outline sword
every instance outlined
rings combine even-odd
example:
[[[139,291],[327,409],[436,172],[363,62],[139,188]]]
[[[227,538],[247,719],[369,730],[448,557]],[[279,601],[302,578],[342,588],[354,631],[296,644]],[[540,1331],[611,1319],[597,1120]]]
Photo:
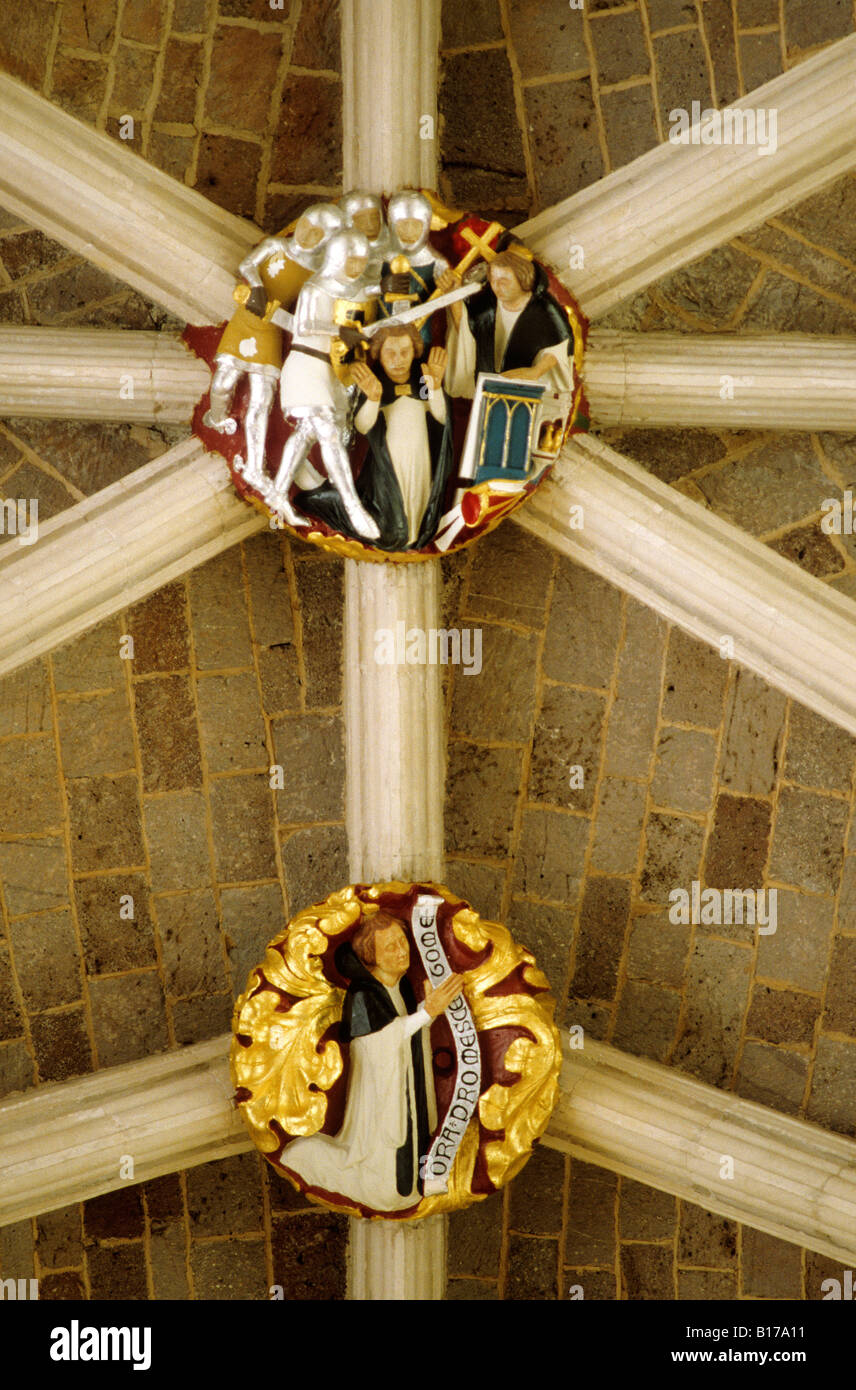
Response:
[[[472,295],[484,288],[481,283],[475,282],[457,288],[447,293],[395,313],[386,318],[382,318],[361,329],[363,338],[368,340],[383,328],[406,324],[427,318],[435,312]],[[292,333],[294,328],[294,316],[286,310],[279,308],[271,315],[270,321]]]

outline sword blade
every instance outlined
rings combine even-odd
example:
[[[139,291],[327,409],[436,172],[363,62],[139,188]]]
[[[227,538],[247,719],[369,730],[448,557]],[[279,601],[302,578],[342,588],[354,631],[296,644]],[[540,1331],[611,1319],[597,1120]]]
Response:
[[[480,282],[463,286],[451,291],[379,320],[363,329],[363,336],[369,338],[385,327],[413,322],[427,317],[451,304],[472,296],[484,287]]]

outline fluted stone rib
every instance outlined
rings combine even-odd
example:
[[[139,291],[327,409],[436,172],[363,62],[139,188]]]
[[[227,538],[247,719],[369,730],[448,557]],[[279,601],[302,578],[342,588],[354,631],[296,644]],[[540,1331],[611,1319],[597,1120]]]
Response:
[[[124,144],[90,128],[6,74],[0,74],[0,205],[186,321],[194,323],[216,323],[233,313],[232,291],[239,262],[262,235],[254,226],[226,211],[137,156]]]
[[[583,368],[593,421],[600,427],[621,425],[646,428],[704,427],[708,428],[847,431],[856,431],[856,338],[794,334],[689,335],[669,333],[629,333],[593,328]]]
[[[152,423],[189,423],[194,407],[210,384],[210,372],[205,363],[188,351],[177,334],[143,331],[78,328],[53,329],[38,327],[2,325],[0,329],[0,408],[4,416],[62,420],[105,421]]]
[[[516,233],[556,268],[590,317],[601,315],[655,281],[818,191],[856,165],[856,142],[853,138],[852,96],[856,83],[856,34],[833,44],[734,104],[733,110],[776,110],[778,125],[776,153],[760,155],[758,146],[731,144],[664,144],[516,228]],[[582,247],[584,266],[576,266],[574,246]]]
[[[578,436],[568,444],[551,477],[513,517],[523,528],[621,588],[670,621],[761,675],[766,681],[834,723],[856,734],[856,604],[742,531],[665,484],[592,436]],[[734,650],[720,644],[730,638]]]
[[[575,1051],[565,1034],[559,1101],[542,1142],[547,1146],[667,1192],[782,1239],[846,1262],[856,1258],[856,1142],[699,1082],[674,1070],[587,1039],[583,1047]],[[725,1159],[732,1159],[731,1177]]]
[[[445,779],[444,711],[438,665],[379,665],[376,660],[378,631],[440,628],[439,562],[382,566],[348,559],[345,566],[344,705],[346,768],[346,813],[351,881],[444,879],[443,798]],[[436,84],[440,30],[440,0],[344,0],[342,7],[343,92],[345,185],[390,193],[403,186],[436,184]],[[348,1261],[348,1298],[356,1300],[431,1300],[443,1298],[446,1279],[446,1217],[440,1215],[415,1224],[406,1232],[390,1228],[388,1222],[351,1219]],[[378,81],[377,53],[393,55]]]
[[[856,1142],[730,1094],[668,1068],[589,1040],[577,1051],[565,1032],[559,1102],[542,1143],[846,1263],[856,1258]],[[247,1150],[252,1146],[231,1103],[227,1036],[0,1101],[0,1226],[135,1183]],[[420,1253],[420,1234],[431,1228],[429,1221],[410,1226],[411,1238],[402,1243],[382,1234],[388,1223],[358,1222],[351,1238],[352,1277],[370,1298],[400,1298],[403,1278],[419,1283],[425,1298],[442,1297],[443,1218]],[[733,1158],[733,1178],[720,1177],[724,1157]],[[134,1173],[122,1177],[122,1160],[130,1155]],[[373,1247],[363,1245],[366,1231]]]
[[[7,540],[0,548],[0,676],[74,638],[95,624],[153,592],[237,542],[265,528],[267,519],[236,497],[225,462],[208,454],[192,439],[40,526],[34,544],[24,544],[26,536]]]

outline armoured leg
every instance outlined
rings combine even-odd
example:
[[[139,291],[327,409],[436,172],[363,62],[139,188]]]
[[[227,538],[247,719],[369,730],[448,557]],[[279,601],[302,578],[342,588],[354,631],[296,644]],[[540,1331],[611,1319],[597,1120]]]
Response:
[[[342,443],[339,424],[331,414],[315,419],[315,429],[320,444],[322,456],[330,479],[338,490],[347,514],[355,530],[368,540],[377,540],[380,535],[379,528],[365,509],[356,491],[348,455]]]
[[[247,481],[256,486],[261,486],[267,481],[264,469],[264,454],[269,415],[276,388],[276,382],[259,373],[250,372],[249,377],[249,403],[244,425],[246,441],[246,461],[242,469],[243,475]]]
[[[297,427],[286,442],[279,467],[273,483],[267,487],[266,492],[269,501],[280,510],[290,525],[297,526],[303,524],[303,520],[288,501],[288,492],[295,473],[307,454],[315,437],[315,422],[309,417],[300,420]]]
[[[218,361],[212,380],[210,391],[210,407],[203,417],[203,424],[229,435],[234,434],[237,428],[237,422],[229,415],[236,386],[241,375],[241,370],[234,363],[227,361]]]

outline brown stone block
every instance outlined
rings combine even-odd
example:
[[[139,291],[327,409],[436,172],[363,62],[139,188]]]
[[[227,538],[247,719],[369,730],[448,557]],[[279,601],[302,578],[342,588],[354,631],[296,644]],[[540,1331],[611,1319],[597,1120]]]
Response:
[[[580,913],[575,962],[575,971],[571,987],[574,995],[610,1000],[614,998],[630,907],[630,885],[621,879],[591,878],[587,881]]]
[[[25,1090],[34,1083],[34,1065],[26,1044],[21,1037],[0,1044],[0,1096],[4,1097],[12,1093]]]
[[[206,676],[199,679],[197,693],[202,740],[210,773],[270,766],[266,733],[255,672],[223,676]]]
[[[667,1300],[675,1298],[675,1281],[672,1247],[653,1244],[622,1244],[620,1256],[621,1272],[621,1297],[630,1300]]]
[[[9,917],[44,911],[68,902],[68,887],[64,846],[59,839],[37,839],[0,843],[0,874]]]
[[[273,832],[273,803],[267,775],[255,774],[214,780],[210,788],[210,800],[217,875],[220,882],[229,882],[271,878],[277,876]]]
[[[800,705],[792,702],[784,771],[785,778],[808,787],[840,791],[849,794],[856,750],[856,739],[845,731],[831,724],[820,716]]]
[[[757,275],[758,267],[754,259],[728,245],[716,250],[692,264],[675,272],[660,283],[657,290],[665,301],[701,318],[724,324],[741,304]]]
[[[605,697],[597,693],[579,691],[561,686],[546,686],[543,691],[541,706],[536,718],[530,774],[529,793],[531,799],[586,812],[593,807],[604,726]],[[576,785],[582,768],[582,786]]]
[[[310,1203],[293,1185],[289,1180],[279,1175],[269,1164],[265,1163],[263,1167],[264,1180],[267,1184],[269,1195],[271,1212],[275,1215],[299,1211],[306,1211],[311,1209]]]
[[[648,1241],[671,1240],[674,1234],[677,1217],[676,1199],[670,1194],[664,1193],[622,1176],[620,1187],[619,1214],[619,1233],[622,1241]]]
[[[4,7],[0,13],[0,61],[4,71],[20,79],[33,89],[40,89],[44,78],[47,54],[50,47],[56,16],[56,6],[48,0],[34,0],[24,7]]]
[[[339,70],[341,61],[340,46],[340,32],[341,28],[339,0],[303,0],[290,61],[294,66],[314,69]]]
[[[192,1044],[223,1035],[230,1030],[232,1016],[233,998],[231,994],[199,995],[193,998],[175,1001],[169,1005],[175,1039],[178,1045]]]
[[[661,729],[656,755],[657,759],[651,786],[651,799],[658,805],[679,811],[700,813],[707,811],[711,804],[713,776],[717,755],[716,739],[711,734],[668,727]]]
[[[144,801],[145,826],[150,856],[152,890],[156,892],[197,888],[208,884],[211,879],[211,865],[207,834],[207,807],[203,792],[176,792]]]
[[[605,772],[624,777],[633,777],[647,780],[658,718],[659,692],[667,626],[660,618],[634,601],[628,601],[624,643],[619,653],[616,697],[610,712],[607,732]]]
[[[770,25],[777,25],[779,21],[779,0],[737,0],[737,8],[738,22],[741,29],[745,29]]]
[[[492,171],[497,174],[525,176],[525,163],[520,129],[515,114],[515,102],[510,62],[504,49],[450,56],[443,64],[439,101],[440,114],[443,120],[443,158],[445,163]]]
[[[745,91],[749,93],[780,75],[783,69],[780,39],[778,33],[744,35],[740,36],[740,57]]]
[[[635,869],[646,808],[646,790],[645,785],[615,777],[606,777],[601,784],[600,799],[596,820],[591,866],[599,872],[618,875],[631,874]]]
[[[445,1301],[492,1301],[499,1299],[497,1283],[472,1279],[450,1278],[447,1284],[445,1296]]]
[[[17,974],[27,1011],[35,1012],[75,1002],[81,998],[81,963],[70,913],[65,909],[10,922],[9,935]]]
[[[853,333],[856,329],[856,313],[832,301],[810,288],[774,271],[768,271],[739,324],[741,331],[766,331],[819,333]],[[782,495],[781,507],[791,513],[784,520],[796,520],[819,508],[820,503],[829,493],[829,483],[825,492],[816,494],[818,499],[814,507],[803,506],[798,510],[793,506],[787,508],[787,488]],[[766,529],[783,524],[769,521]]]
[[[87,1253],[91,1293],[93,1299],[109,1301],[144,1300],[148,1298],[144,1252],[142,1241],[115,1246],[96,1246]]]
[[[9,949],[5,942],[0,941],[0,1041],[6,1041],[17,1037],[24,1032],[24,1020],[13,978]]]
[[[281,110],[273,145],[270,177],[274,181],[292,184],[316,183],[337,185],[341,176],[341,86],[328,77],[298,75],[291,73],[286,81]]]
[[[96,52],[107,53],[112,46],[115,32],[116,0],[67,0],[62,9],[59,30],[59,44],[75,48],[88,48]]]
[[[154,1053],[164,1051],[169,1046],[162,986],[155,972],[141,972],[113,978],[105,977],[91,980],[89,986],[95,1038],[100,1066],[111,1066],[144,1058]]]
[[[670,113],[674,108],[691,112],[693,100],[701,102],[703,108],[711,106],[712,98],[704,46],[700,33],[695,30],[667,35],[654,40],[654,52],[657,74],[661,117],[666,135],[671,128]],[[697,14],[693,6],[689,21],[697,21]]]
[[[221,922],[229,959],[234,996],[245,990],[251,970],[264,960],[267,943],[283,929],[286,921],[281,886],[277,883],[246,888],[224,889],[220,895]]]
[[[690,960],[687,988],[687,1004],[682,1033],[674,1053],[673,1064],[713,1085],[728,1086],[740,1038],[741,1025],[746,1006],[751,976],[752,958],[749,949],[698,934]]]
[[[725,456],[726,448],[719,435],[701,429],[657,430],[640,430],[608,432],[608,441],[618,450],[629,455],[662,481],[671,483]],[[644,296],[640,296],[638,311],[632,315],[634,323],[611,322],[608,326],[637,328],[643,318],[649,319],[650,302]],[[686,331],[686,325],[670,324],[668,315],[661,319],[656,310],[654,321],[658,329],[672,326],[677,331]],[[628,96],[633,92],[647,89],[631,89],[627,92],[614,94]]]
[[[562,1226],[563,1193],[566,1179],[566,1160],[564,1154],[537,1145],[523,1171],[516,1179],[510,1190],[509,1227],[515,1232],[533,1235],[560,1235]]]
[[[830,42],[852,32],[854,25],[853,7],[844,0],[825,0],[824,6],[818,6],[810,0],[784,0],[784,24],[787,47],[790,57],[794,49],[806,49]]]
[[[458,893],[478,911],[482,917],[494,921],[500,919],[507,876],[506,870],[495,866],[471,862],[447,855],[447,878],[454,886],[454,891]]]
[[[269,0],[219,0],[219,15],[223,18],[243,18],[270,22],[274,20],[284,22],[290,15],[290,0],[276,0],[275,5]]]
[[[628,948],[627,971],[629,979],[652,981],[678,988],[682,985],[692,930],[690,925],[672,924],[666,911],[636,916],[632,921]]]
[[[323,901],[332,889],[332,885],[343,886],[349,881],[347,840],[344,826],[318,826],[297,831],[283,838],[282,847],[283,871],[291,913],[316,902]]]
[[[148,102],[154,77],[156,53],[121,45],[116,56],[116,72],[110,100],[111,110],[118,115],[141,112]]]
[[[505,858],[508,854],[516,804],[520,789],[521,752],[510,748],[485,749],[454,740],[449,746],[447,783],[446,840],[449,850],[464,854],[471,853],[490,858]]]
[[[149,1219],[152,1225],[168,1224],[182,1221],[184,1216],[184,1202],[180,1180],[178,1174],[169,1174],[148,1182],[144,1186],[145,1201]]]
[[[708,0],[702,8],[703,22],[714,71],[716,99],[715,105],[721,108],[735,101],[741,94],[737,71],[736,48],[736,38],[733,8],[730,0]]]
[[[120,689],[110,693],[60,701],[58,705],[58,723],[61,756],[65,777],[75,778],[127,772],[135,770],[135,758],[130,714],[126,692]]]
[[[798,1114],[802,1108],[809,1062],[809,1058],[781,1047],[748,1040],[744,1047],[735,1086],[736,1092],[743,1097],[787,1114]]]
[[[828,1257],[817,1252],[806,1250],[805,1269],[805,1298],[811,1300],[824,1300],[836,1292],[840,1298],[843,1294],[848,1267]],[[837,1280],[838,1289],[824,1285],[826,1280]],[[851,1280],[854,1274],[850,1269]]]
[[[57,761],[53,738],[37,737],[0,744],[0,833],[22,835],[60,828],[63,820],[63,811],[59,793]]]
[[[116,972],[156,964],[156,956],[147,882],[140,874],[123,874],[100,878],[87,878],[75,884],[78,918],[85,956],[87,973],[93,975]],[[126,916],[129,910],[133,912],[133,917]],[[130,895],[132,904],[126,901]]]
[[[106,1193],[83,1203],[83,1218],[87,1242],[106,1239],[143,1237],[144,1219],[140,1187],[130,1187]]]
[[[822,1026],[826,1031],[842,1033],[856,1037],[856,938],[839,936],[835,940],[827,985],[826,1004]]]
[[[82,1006],[58,1013],[46,1013],[31,1018],[31,1030],[35,1055],[41,1081],[60,1081],[70,1077],[87,1073],[92,1070],[92,1060]]]
[[[544,208],[598,181],[605,172],[597,131],[595,106],[590,79],[586,77],[526,89],[526,109],[529,126],[538,208]]]
[[[586,819],[530,806],[524,813],[520,842],[516,859],[514,885],[516,892],[573,904],[578,896],[590,831],[590,822]]]
[[[679,1269],[677,1273],[678,1285],[678,1299],[682,1301],[729,1301],[738,1299],[736,1273],[707,1270],[685,1270]]]
[[[799,989],[818,993],[823,989],[829,955],[829,946],[834,924],[834,902],[778,889],[777,894],[777,931],[760,937],[757,969],[760,976],[789,983]]]
[[[273,1224],[272,1243],[274,1281],[282,1286],[286,1300],[309,1300],[340,1301],[345,1298],[345,1265],[347,1238],[347,1217],[326,1213],[309,1213],[277,1219]]]
[[[100,61],[74,57],[60,49],[55,58],[52,71],[52,100],[70,114],[88,123],[95,123],[106,91],[107,67]]]
[[[720,780],[724,788],[751,795],[768,797],[773,791],[780,762],[786,704],[786,697],[772,689],[755,674],[739,666],[735,672],[726,708]]]
[[[636,11],[610,15],[606,15],[591,26],[591,30],[597,62],[600,85],[610,85],[633,77],[646,76],[650,73],[650,61],[640,14]]]
[[[209,124],[241,128],[263,133],[267,125],[271,91],[275,85],[278,66],[282,52],[282,34],[278,32],[262,32],[249,28],[220,25],[215,31],[212,44],[210,76],[206,91],[204,119]]]
[[[57,469],[65,480],[89,496],[134,471],[149,461],[151,455],[130,426],[77,422],[31,420],[15,429],[43,460]],[[82,263],[30,288],[28,294],[43,322],[50,323],[54,315],[63,315],[116,293],[120,283],[91,265]],[[118,641],[112,655],[119,661]],[[90,686],[73,686],[77,689],[102,688]],[[85,643],[85,636],[74,643]]]
[[[717,798],[713,828],[707,848],[704,869],[705,883],[710,887],[739,889],[760,888],[763,884],[770,831],[771,807],[765,802],[722,794]],[[778,876],[771,870],[772,877]]]
[[[67,248],[37,230],[26,230],[2,239],[2,263],[13,281],[22,279],[36,271],[44,271],[60,262],[70,259],[71,254]]]
[[[467,1275],[476,1278],[497,1278],[499,1273],[503,1222],[502,1195],[497,1193],[452,1215],[449,1226],[449,1244],[448,1267],[451,1276]]]
[[[71,643],[53,652],[51,658],[55,687],[58,694],[111,689],[124,685],[124,664],[120,656],[120,639],[123,634],[117,618],[101,623]]]
[[[639,893],[643,900],[666,904],[673,889],[682,888],[689,893],[692,881],[698,878],[699,865],[704,835],[703,826],[686,818],[655,812],[650,814],[646,828],[646,839]]]
[[[277,813],[280,823],[287,824],[318,820],[338,820],[344,815],[344,761],[342,724],[338,716],[309,714],[275,721],[272,726],[276,761],[284,770],[284,787],[276,791]],[[319,781],[319,769],[323,769],[323,781]]]
[[[774,541],[769,542],[770,548],[815,576],[823,577],[840,572],[844,567],[845,562],[840,553],[822,531],[819,523],[811,523],[794,530]]]
[[[186,42],[171,38],[166,45],[164,65],[160,93],[155,111],[155,117],[158,121],[181,124],[194,124],[198,91],[201,79],[203,53],[201,45],[195,42]]]
[[[683,1200],[679,1201],[679,1231],[677,1251],[678,1263],[726,1269],[736,1265],[738,1226],[736,1222],[706,1211],[700,1207]]]
[[[537,634],[524,635],[507,628],[486,624],[474,631],[459,630],[461,665],[454,669],[451,720],[452,730],[466,737],[526,742],[531,730],[535,699],[536,656],[538,647]],[[481,670],[478,664],[479,649],[476,643],[481,640]],[[449,654],[456,655],[453,646]]]
[[[504,37],[498,0],[475,0],[463,7],[458,0],[442,0],[442,43],[445,48],[464,47],[470,44],[498,41]]]
[[[616,1301],[618,1296],[616,1289],[616,1277],[613,1270],[596,1270],[584,1268],[565,1267],[563,1274],[564,1286],[562,1292],[563,1297],[575,1299],[582,1297],[585,1302],[598,1301]]]
[[[621,168],[654,147],[659,142],[655,120],[652,88],[646,84],[635,87],[601,94],[600,103],[612,169]]]
[[[342,561],[313,560],[297,565],[297,588],[303,627],[303,656],[306,675],[306,707],[322,707],[339,706],[342,698],[342,655],[343,573]]]
[[[508,1243],[508,1264],[505,1282],[505,1299],[511,1301],[540,1301],[557,1299],[559,1253],[557,1240],[511,1234]]]
[[[190,681],[188,677],[175,675],[135,682],[134,693],[135,714],[142,766],[143,788],[144,792],[165,792],[200,786],[202,781],[202,769],[198,731]]]
[[[29,501],[32,515],[32,504],[37,500],[39,521],[43,522],[65,510],[72,505],[75,500],[62,482],[55,479],[38,467],[27,460],[15,473],[12,480],[4,484],[4,491],[8,494],[14,491],[17,497],[23,497]]]
[[[86,1293],[81,1275],[71,1272],[64,1272],[40,1277],[39,1284],[39,1300],[64,1300],[80,1302],[86,1299]]]
[[[663,718],[674,722],[695,724],[717,729],[722,719],[723,703],[728,674],[728,664],[712,649],[675,627],[670,632],[663,699]]]
[[[152,1229],[149,1248],[149,1258],[154,1298],[158,1300],[185,1300],[190,1297],[188,1285],[186,1262],[186,1238],[183,1223]]]
[[[37,1241],[36,1248],[41,1269],[54,1269],[80,1265],[83,1258],[83,1246],[81,1224],[81,1205],[75,1204],[41,1214],[37,1218]]]
[[[822,244],[850,260],[856,260],[856,185],[850,176],[835,181],[826,188],[782,214],[782,220],[789,225],[797,228]],[[821,435],[826,451],[834,441],[830,435]]]
[[[256,642],[265,648],[294,642],[295,630],[288,576],[285,566],[283,543],[280,538],[264,533],[244,542],[242,546],[249,590],[253,633]]]
[[[24,307],[22,296],[18,293],[3,292],[0,296],[0,322],[21,325],[32,321],[28,312]]]
[[[669,1058],[673,1047],[681,1009],[681,998],[677,992],[652,983],[628,980],[622,989],[616,1016],[616,1023],[612,1041],[617,1046],[633,1054],[664,1062]]]
[[[856,1124],[856,1043],[835,1040],[822,1035],[818,1041],[810,1095],[806,1112],[806,1118],[835,1131],[852,1137]]]
[[[522,76],[528,78],[589,69],[590,63],[585,40],[584,19],[581,9],[571,8],[562,0],[516,0],[508,11],[511,39]]]
[[[696,7],[692,0],[647,0],[647,5],[650,23],[652,30],[656,30],[697,23],[697,14]]]
[[[543,624],[548,584],[553,568],[553,557],[549,548],[517,527],[504,527],[490,533],[474,551],[465,611],[467,617],[504,619],[533,628],[540,628]],[[444,615],[444,625],[449,626],[458,610],[456,605],[448,617]],[[453,562],[459,557],[448,557]]]
[[[559,564],[546,633],[542,663],[544,675],[552,680],[601,688],[608,687],[612,677],[621,629],[622,595],[613,585],[562,557]]]
[[[564,1258],[567,1264],[583,1266],[595,1265],[611,1266],[614,1260],[618,1187],[617,1175],[574,1159],[571,1163],[567,1234]]]
[[[154,130],[150,134],[147,158],[149,162],[182,182],[191,161],[195,140],[191,137],[182,137]]]
[[[815,892],[834,893],[841,873],[848,807],[845,802],[785,787],[780,793],[777,820],[771,849],[769,873],[771,877]]]
[[[132,671],[135,676],[186,669],[190,664],[189,641],[187,622],[187,597],[185,584],[180,581],[163,588],[127,611],[127,629],[133,640],[133,660]]]
[[[207,134],[201,139],[195,187],[213,202],[238,216],[252,219],[255,215],[256,193],[261,165],[261,149],[259,145],[246,140],[224,136]]]
[[[138,43],[154,46],[159,43],[164,16],[164,0],[126,0],[123,14],[122,37]]]
[[[193,1236],[212,1235],[234,1235],[261,1231],[263,1214],[259,1155],[251,1152],[195,1167],[187,1172],[187,1203]]]
[[[564,1012],[563,1026],[583,1028],[583,1040],[586,1035],[599,1041],[605,1041],[611,1028],[613,1013],[613,1005],[599,1005],[590,1001],[580,1000],[570,997]]]
[[[574,917],[571,912],[515,898],[511,903],[507,924],[516,941],[534,954],[537,967],[546,975],[552,991],[558,996],[563,991],[567,975],[570,951],[574,929]]]
[[[801,1045],[811,1047],[814,1042],[814,1027],[820,1012],[820,1001],[808,995],[800,994],[790,990],[777,990],[755,983],[746,1026],[747,1034],[774,1044]]]
[[[745,1225],[742,1231],[742,1283],[744,1296],[760,1298],[799,1299],[802,1294],[802,1278],[801,1253],[799,1247]]]
[[[296,710],[300,707],[301,684],[296,648],[293,644],[284,643],[268,648],[260,648],[258,652],[259,672],[263,706],[268,715],[278,714],[286,710]]]
[[[188,579],[191,615],[196,651],[196,664],[200,671],[252,666],[252,653],[240,553],[232,548],[191,573]]]
[[[225,988],[225,970],[223,956],[223,945],[216,906],[212,892],[208,890],[158,899],[156,908],[161,945],[165,988],[169,995],[180,996],[214,992]]]

